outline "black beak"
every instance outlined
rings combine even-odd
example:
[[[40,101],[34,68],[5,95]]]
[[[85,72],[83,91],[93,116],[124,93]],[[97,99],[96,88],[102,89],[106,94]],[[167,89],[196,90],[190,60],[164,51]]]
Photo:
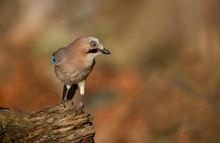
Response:
[[[104,49],[99,50],[101,51],[101,53],[106,54],[111,54],[108,50],[104,48]]]

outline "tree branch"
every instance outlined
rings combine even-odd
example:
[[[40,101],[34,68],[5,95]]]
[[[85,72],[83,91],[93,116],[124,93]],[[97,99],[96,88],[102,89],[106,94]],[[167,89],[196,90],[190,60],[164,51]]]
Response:
[[[94,142],[93,138],[95,134],[95,131],[91,121],[92,117],[88,113],[84,113],[79,115],[75,112],[76,106],[71,102],[65,103],[66,107],[65,109],[62,104],[56,105],[37,112],[31,111],[18,111],[10,109],[4,108],[0,108],[0,142],[60,142],[58,143],[66,142],[64,143],[70,142],[74,142],[72,143],[78,142],[89,143]]]

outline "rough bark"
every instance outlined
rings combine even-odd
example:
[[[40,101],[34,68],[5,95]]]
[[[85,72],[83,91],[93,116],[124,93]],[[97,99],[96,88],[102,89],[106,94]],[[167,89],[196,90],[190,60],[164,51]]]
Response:
[[[79,115],[75,112],[76,107],[73,103],[69,102],[65,104],[66,108],[61,104],[53,106],[38,112],[32,111],[20,111],[4,108],[0,108],[0,142],[6,143],[11,142],[57,142],[61,143],[65,142],[66,143],[70,142],[73,143],[78,142],[89,143],[94,142],[93,138],[95,134],[95,131],[91,121],[92,117],[88,113],[84,113]]]

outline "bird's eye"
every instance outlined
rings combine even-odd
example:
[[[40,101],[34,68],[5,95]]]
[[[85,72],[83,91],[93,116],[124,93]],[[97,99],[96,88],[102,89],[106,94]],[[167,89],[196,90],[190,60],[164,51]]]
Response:
[[[97,47],[97,43],[95,41],[91,41],[90,43],[90,47],[95,48],[93,47]]]

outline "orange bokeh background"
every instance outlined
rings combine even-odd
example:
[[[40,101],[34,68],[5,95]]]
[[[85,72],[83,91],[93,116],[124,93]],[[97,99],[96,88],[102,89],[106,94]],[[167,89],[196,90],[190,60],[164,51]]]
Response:
[[[94,118],[93,121],[96,132],[95,139],[97,143],[201,143],[220,143],[220,116],[218,112],[220,101],[219,91],[220,81],[220,41],[220,2],[216,0],[205,1],[189,0],[184,1],[176,0],[161,1],[157,0],[142,0],[138,1],[132,0],[113,0],[108,2],[103,0],[70,0],[66,1],[42,0],[35,1],[31,0],[1,0],[0,6],[0,106],[20,110],[39,110],[60,103],[63,84],[55,76],[50,59],[53,52],[61,47],[66,46],[79,36],[87,35],[99,38],[103,45],[111,51],[111,56],[97,56],[95,68],[87,79],[85,101],[86,111],[90,112]],[[78,92],[73,99],[77,105],[80,96]]]

